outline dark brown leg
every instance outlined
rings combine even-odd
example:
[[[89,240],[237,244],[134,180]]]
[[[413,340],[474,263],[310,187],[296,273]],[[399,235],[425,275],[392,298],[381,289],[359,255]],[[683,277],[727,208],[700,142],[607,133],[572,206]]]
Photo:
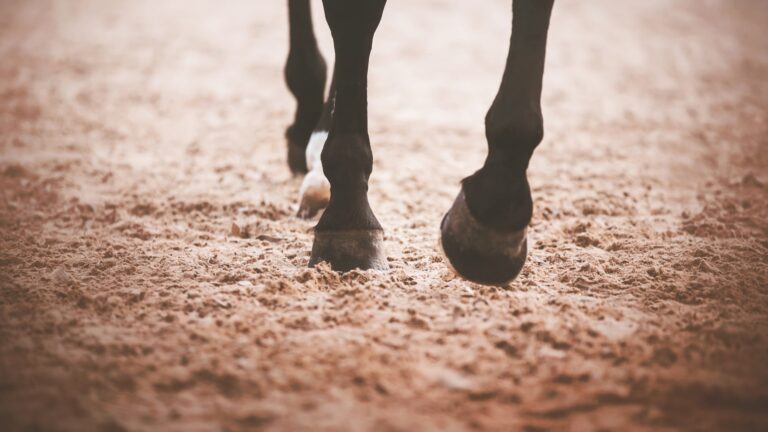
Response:
[[[343,271],[355,268],[370,269],[384,269],[388,267],[383,251],[383,230],[370,208],[367,197],[368,181],[372,168],[372,155],[367,126],[367,72],[374,34],[382,16],[386,0],[323,0],[325,15],[332,33],[336,55],[335,76],[335,107],[328,137],[321,155],[323,169],[331,187],[330,202],[315,228],[315,237],[309,265],[313,266],[322,261],[328,261],[334,269]]]
[[[286,136],[288,143],[288,161],[290,169],[295,173],[303,173],[307,172],[305,152],[309,139],[321,116],[323,109],[324,95],[327,72],[326,64],[318,48],[313,29],[309,0],[288,0],[290,48],[284,72],[287,86],[297,100],[297,107],[293,124],[286,129]]]
[[[441,225],[441,244],[451,266],[464,277],[477,282],[491,284],[506,284],[518,275],[525,261],[527,253],[526,228],[532,218],[532,200],[526,172],[530,158],[543,137],[543,123],[540,105],[547,36],[553,0],[514,0],[512,33],[506,66],[498,93],[486,116],[486,136],[488,143],[488,155],[482,168],[462,181],[462,189]]]

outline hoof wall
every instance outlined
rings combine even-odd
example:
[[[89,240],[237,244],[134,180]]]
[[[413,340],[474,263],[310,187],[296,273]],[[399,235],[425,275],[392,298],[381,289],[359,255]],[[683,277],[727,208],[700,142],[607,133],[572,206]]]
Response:
[[[515,279],[521,271],[527,256],[527,247],[526,230],[507,232],[494,229],[484,226],[471,215],[462,190],[453,205],[445,215],[441,224],[441,246],[449,264],[455,272],[464,278],[474,282],[490,285],[505,285]]]
[[[297,216],[304,219],[311,219],[327,207],[330,201],[330,184],[323,174],[321,170],[313,169],[305,176],[300,189],[299,210]]]
[[[316,231],[309,263],[309,267],[313,267],[323,261],[328,262],[333,270],[342,272],[357,269],[387,270],[389,268],[383,247],[384,241],[383,230],[338,230],[336,231]]]

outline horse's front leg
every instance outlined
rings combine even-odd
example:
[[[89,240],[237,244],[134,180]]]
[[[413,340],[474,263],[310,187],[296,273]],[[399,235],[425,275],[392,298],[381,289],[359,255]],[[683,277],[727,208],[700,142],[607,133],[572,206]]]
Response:
[[[333,269],[343,271],[355,268],[368,269],[387,269],[388,265],[383,250],[383,230],[371,209],[367,198],[368,181],[372,168],[372,155],[367,126],[367,72],[374,34],[382,15],[387,0],[323,0],[325,14],[332,34],[336,56],[334,79],[335,91],[335,107],[328,136],[321,154],[322,167],[332,189],[329,204],[315,228],[315,236],[309,265],[313,266],[322,261],[328,261]]]
[[[523,267],[527,254],[526,228],[532,218],[532,199],[526,173],[530,158],[543,137],[543,123],[540,104],[547,35],[553,0],[513,0],[512,34],[506,66],[499,90],[486,116],[486,136],[488,143],[488,155],[482,168],[463,180],[461,191],[441,223],[441,244],[451,266],[463,277],[477,282],[491,284],[505,284],[514,279]]]

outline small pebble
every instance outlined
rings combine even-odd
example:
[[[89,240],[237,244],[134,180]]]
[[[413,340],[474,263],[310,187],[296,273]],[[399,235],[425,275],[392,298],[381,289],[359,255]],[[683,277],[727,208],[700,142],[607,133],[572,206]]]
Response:
[[[52,272],[51,276],[53,280],[57,283],[65,285],[69,285],[74,283],[74,278],[67,272],[63,268],[59,267]]]

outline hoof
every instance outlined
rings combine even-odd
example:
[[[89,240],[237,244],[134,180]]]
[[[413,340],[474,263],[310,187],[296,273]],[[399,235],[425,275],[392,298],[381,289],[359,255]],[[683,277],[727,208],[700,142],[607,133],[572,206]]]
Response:
[[[330,184],[321,171],[316,170],[312,170],[305,176],[302,184],[300,190],[299,208],[297,216],[306,219],[310,219],[314,217],[322,210],[328,206],[330,199]]]
[[[309,267],[313,267],[323,261],[328,262],[333,270],[344,272],[357,268],[364,270],[387,270],[388,266],[383,245],[384,241],[383,230],[338,230],[336,231],[316,231],[309,263]]]
[[[523,267],[527,254],[526,229],[510,232],[501,231],[484,226],[472,216],[466,202],[463,189],[443,219],[441,225],[441,245],[448,262],[454,271],[464,278],[474,282],[490,285],[504,285],[515,279]]]
[[[330,199],[330,184],[324,174],[321,159],[321,153],[328,134],[327,132],[320,131],[312,134],[306,149],[306,165],[309,171],[304,178],[299,193],[299,210],[297,216],[306,219],[312,218],[319,212],[328,206]]]

